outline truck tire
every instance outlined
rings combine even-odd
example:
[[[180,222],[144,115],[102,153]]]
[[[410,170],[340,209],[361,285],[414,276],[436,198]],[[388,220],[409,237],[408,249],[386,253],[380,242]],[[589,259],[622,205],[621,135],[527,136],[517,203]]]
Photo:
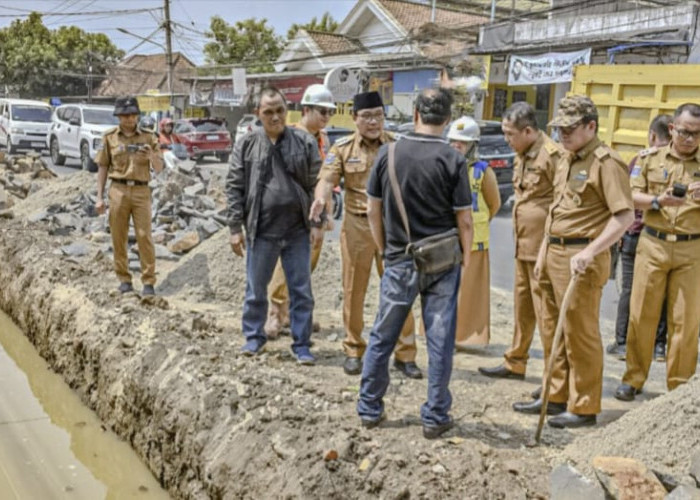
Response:
[[[52,137],[50,143],[50,154],[53,165],[61,166],[65,164],[66,157],[60,154],[58,139],[56,137]]]

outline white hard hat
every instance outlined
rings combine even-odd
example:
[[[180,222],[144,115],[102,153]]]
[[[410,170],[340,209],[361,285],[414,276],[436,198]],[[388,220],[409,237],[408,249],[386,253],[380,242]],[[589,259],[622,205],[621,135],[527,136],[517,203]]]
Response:
[[[302,106],[317,106],[332,109],[336,109],[333,96],[330,90],[322,84],[312,84],[305,91],[301,102]]]
[[[474,118],[463,116],[453,122],[450,128],[447,136],[448,140],[467,142],[478,142],[480,139],[480,129]]]

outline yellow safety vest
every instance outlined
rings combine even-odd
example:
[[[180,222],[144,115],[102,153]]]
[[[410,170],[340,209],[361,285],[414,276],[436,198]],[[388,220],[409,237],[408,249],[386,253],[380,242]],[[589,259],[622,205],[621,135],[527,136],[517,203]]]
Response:
[[[488,167],[488,163],[484,161],[477,161],[468,166],[468,172],[470,183],[472,198],[472,216],[474,229],[474,233],[472,247],[472,251],[481,251],[488,250],[489,246],[489,217],[490,213],[482,192],[482,185],[485,173]]]

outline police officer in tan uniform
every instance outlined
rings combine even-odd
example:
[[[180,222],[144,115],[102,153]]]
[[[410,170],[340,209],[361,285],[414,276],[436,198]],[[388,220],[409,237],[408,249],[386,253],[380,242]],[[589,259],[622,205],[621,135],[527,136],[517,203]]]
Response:
[[[561,99],[557,115],[550,125],[557,127],[562,144],[569,154],[558,165],[554,182],[554,197],[545,225],[545,234],[535,267],[535,276],[540,278],[543,306],[542,323],[546,363],[549,356],[554,356],[548,412],[552,416],[548,422],[551,427],[577,427],[595,425],[601,404],[603,365],[603,350],[599,327],[599,310],[603,287],[610,274],[610,248],[621,236],[633,220],[633,206],[626,165],[614,151],[597,138],[598,112],[592,101],[586,96],[575,95]],[[560,312],[566,315],[562,340],[554,353],[552,341],[565,290],[575,273],[577,277],[568,309]],[[542,399],[533,402],[515,403],[514,410],[526,413],[540,413]]]
[[[132,278],[128,266],[127,250],[129,226],[129,220],[133,219],[141,266],[141,280],[144,285],[142,295],[154,295],[155,276],[155,251],[152,239],[151,220],[151,192],[149,186],[151,165],[157,173],[163,169],[163,162],[157,139],[151,131],[141,130],[136,126],[140,112],[137,100],[133,97],[121,97],[116,99],[114,113],[119,119],[119,125],[104,134],[102,148],[98,153],[95,160],[98,166],[96,211],[101,214],[105,212],[104,193],[107,177],[111,182],[109,192],[110,209],[109,219],[114,255],[114,268],[120,282],[119,291],[125,293],[133,291]]]
[[[349,375],[360,374],[362,370],[362,358],[367,344],[361,335],[364,327],[364,305],[372,264],[376,263],[379,274],[383,273],[382,260],[371,234],[367,216],[367,202],[366,185],[374,160],[381,145],[394,139],[383,130],[384,109],[381,97],[376,91],[355,95],[353,102],[353,115],[357,131],[348,137],[338,140],[333,146],[322,167],[315,195],[316,199],[312,208],[312,215],[317,216],[329,202],[333,187],[339,184],[341,177],[345,178],[345,204],[346,208],[341,231],[341,243],[344,299],[343,318],[346,334],[343,345],[346,355],[344,370]],[[395,352],[395,367],[411,378],[422,378],[422,373],[415,363],[416,351],[413,316],[409,315],[400,336]]]
[[[534,272],[538,251],[543,239],[545,222],[549,207],[553,199],[554,189],[553,185],[557,163],[562,159],[563,150],[543,132],[538,129],[534,109],[527,102],[517,102],[505,112],[502,124],[504,135],[510,146],[517,154],[514,165],[513,182],[515,193],[515,202],[513,208],[513,221],[515,244],[514,312],[514,334],[511,348],[505,353],[505,363],[493,368],[478,368],[481,373],[490,377],[524,379],[530,346],[533,338],[535,326],[540,320],[540,291]],[[540,322],[539,331],[544,331]]]
[[[631,173],[631,182],[636,207],[645,210],[643,218],[644,226],[637,248],[632,288],[627,342],[626,371],[615,394],[616,399],[631,401],[641,390],[646,380],[653,355],[656,328],[665,295],[667,299],[667,388],[671,390],[684,383],[695,373],[698,356],[698,332],[700,322],[700,104],[686,103],[677,108],[669,128],[672,140],[670,144],[650,152],[638,160]]]
[[[335,112],[336,108],[332,94],[328,88],[321,84],[313,84],[306,89],[302,98],[302,117],[300,122],[291,126],[302,130],[313,136],[317,140],[320,156],[323,161],[327,155],[329,147],[329,138],[324,129]],[[269,307],[267,320],[264,328],[269,340],[278,337],[282,327],[289,325],[289,294],[283,269],[280,261],[278,261],[268,288]],[[323,228],[312,228],[311,271],[313,272],[317,265],[321,253],[323,238]],[[314,322],[313,331],[318,330],[318,324]],[[332,224],[329,217],[326,224]]]

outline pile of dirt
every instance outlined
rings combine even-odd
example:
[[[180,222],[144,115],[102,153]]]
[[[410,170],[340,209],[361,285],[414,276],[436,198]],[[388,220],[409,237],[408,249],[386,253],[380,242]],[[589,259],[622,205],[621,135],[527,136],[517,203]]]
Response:
[[[692,455],[700,449],[700,377],[696,375],[690,381],[671,392],[647,402],[640,407],[627,413],[616,421],[578,439],[563,450],[560,456],[573,462],[579,470],[592,475],[591,459],[596,456],[623,456],[637,459],[648,464],[660,472],[679,477],[687,474]]]

